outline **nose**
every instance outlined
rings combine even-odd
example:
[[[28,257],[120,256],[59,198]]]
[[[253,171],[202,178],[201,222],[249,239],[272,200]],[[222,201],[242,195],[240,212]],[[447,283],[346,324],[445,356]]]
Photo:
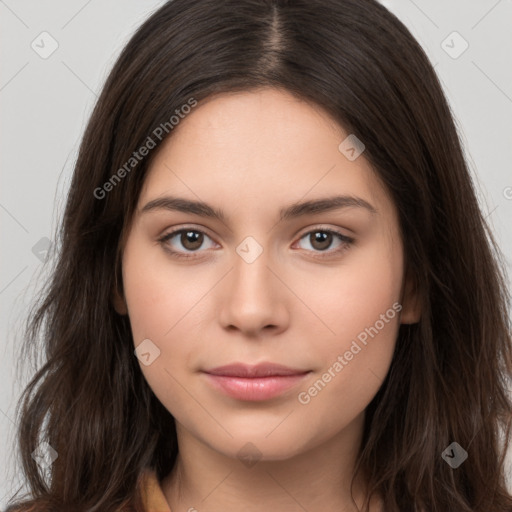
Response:
[[[223,286],[221,290],[219,319],[223,328],[229,330],[236,330],[249,337],[258,337],[263,335],[267,332],[275,334],[287,329],[289,320],[289,310],[287,304],[291,294],[283,282],[285,281],[269,260],[267,251],[263,251],[261,255],[250,263],[235,253],[232,269],[223,281]]]

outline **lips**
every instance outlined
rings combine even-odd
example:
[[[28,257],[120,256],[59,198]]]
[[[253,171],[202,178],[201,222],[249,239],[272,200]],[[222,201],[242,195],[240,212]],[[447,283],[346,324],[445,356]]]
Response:
[[[273,363],[263,363],[253,366],[240,363],[236,363],[206,370],[204,373],[210,385],[215,389],[236,399],[248,401],[257,401],[268,400],[284,393],[297,385],[311,371],[293,368]]]
[[[282,376],[297,375],[307,373],[307,370],[296,369],[277,364],[269,363],[263,363],[253,366],[240,363],[236,363],[211,369],[205,372],[212,375],[249,378],[258,377]]]

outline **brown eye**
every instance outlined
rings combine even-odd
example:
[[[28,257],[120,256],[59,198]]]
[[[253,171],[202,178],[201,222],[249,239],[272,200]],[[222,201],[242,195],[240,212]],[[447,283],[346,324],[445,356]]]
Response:
[[[210,249],[214,244],[208,235],[201,230],[189,228],[179,229],[163,236],[159,241],[169,253],[177,257],[192,257],[204,251],[198,250],[204,247],[205,238],[211,241]]]
[[[316,231],[309,234],[312,247],[318,250],[322,251],[329,248],[332,242],[333,237],[332,233],[320,231]]]
[[[180,238],[181,243],[185,249],[193,251],[201,247],[203,240],[203,233],[196,231],[191,231],[187,230],[182,232]]]
[[[337,231],[329,229],[315,229],[317,230],[310,231],[301,237],[300,241],[305,240],[309,243],[310,248],[306,248],[309,252],[316,253],[320,253],[319,256],[327,256],[336,254],[348,248],[354,241],[352,238],[348,237]],[[334,242],[338,243],[331,249]]]

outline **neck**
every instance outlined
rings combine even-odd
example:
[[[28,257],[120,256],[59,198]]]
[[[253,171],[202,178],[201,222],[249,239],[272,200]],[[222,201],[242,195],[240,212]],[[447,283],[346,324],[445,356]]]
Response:
[[[266,460],[265,456],[251,464],[220,453],[193,436],[177,423],[179,454],[174,468],[162,483],[162,489],[172,511],[206,510],[228,512],[243,510],[254,512],[264,512],[271,510],[290,512],[300,510],[330,512],[356,512],[364,503],[365,487],[361,476],[354,481],[352,498],[350,489],[356,458],[360,450],[364,413],[335,436],[289,457],[284,460]],[[372,512],[380,509],[375,507]]]

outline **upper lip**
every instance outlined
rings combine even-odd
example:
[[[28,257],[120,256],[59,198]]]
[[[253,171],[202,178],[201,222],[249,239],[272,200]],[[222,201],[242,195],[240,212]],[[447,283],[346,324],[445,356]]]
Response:
[[[250,365],[242,363],[235,363],[222,366],[207,370],[204,372],[212,375],[249,378],[260,377],[298,375],[308,373],[308,370],[292,368],[277,364],[266,362],[255,365]]]

